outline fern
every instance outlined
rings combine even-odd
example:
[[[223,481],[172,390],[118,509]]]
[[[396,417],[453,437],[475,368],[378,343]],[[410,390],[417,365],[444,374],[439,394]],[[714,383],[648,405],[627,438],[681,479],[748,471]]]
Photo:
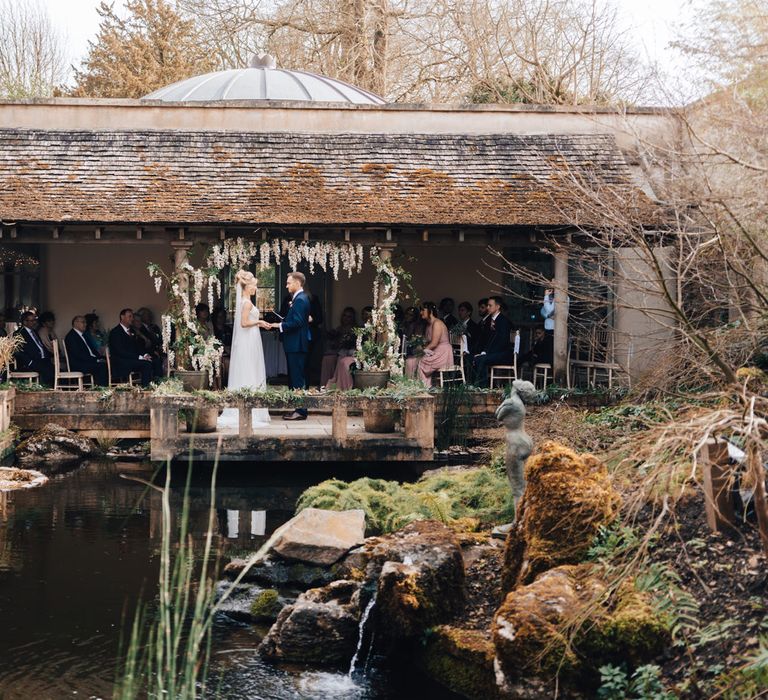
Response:
[[[678,574],[665,564],[654,563],[636,575],[635,584],[636,589],[650,594],[655,611],[666,621],[674,643],[681,643],[686,635],[693,632],[699,628],[699,606],[694,597],[680,586],[681,580]]]

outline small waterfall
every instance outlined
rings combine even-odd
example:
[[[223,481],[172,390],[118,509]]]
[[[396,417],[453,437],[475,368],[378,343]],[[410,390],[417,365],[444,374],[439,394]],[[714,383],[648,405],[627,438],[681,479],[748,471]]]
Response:
[[[353,676],[358,662],[363,645],[365,636],[365,631],[366,624],[375,605],[376,599],[376,593],[375,591],[363,612],[360,622],[358,642],[356,650],[351,662],[348,674],[349,678]],[[370,647],[366,651],[370,654]]]

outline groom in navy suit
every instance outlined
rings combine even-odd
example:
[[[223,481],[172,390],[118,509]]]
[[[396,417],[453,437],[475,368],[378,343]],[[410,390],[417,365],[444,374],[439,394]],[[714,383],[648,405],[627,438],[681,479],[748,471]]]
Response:
[[[293,389],[305,389],[305,367],[309,347],[310,335],[309,321],[310,313],[310,304],[308,296],[303,289],[305,282],[305,276],[299,272],[290,272],[287,277],[286,288],[291,295],[290,308],[282,322],[278,324],[271,324],[271,328],[278,328],[283,335],[283,347],[286,355],[289,377],[289,387]],[[292,414],[284,416],[284,420],[307,420],[307,409],[303,408],[296,408]]]

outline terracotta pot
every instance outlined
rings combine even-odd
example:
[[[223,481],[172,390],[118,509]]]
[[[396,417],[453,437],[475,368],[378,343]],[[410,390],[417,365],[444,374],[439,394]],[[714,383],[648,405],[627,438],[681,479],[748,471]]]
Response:
[[[209,388],[208,375],[207,371],[197,371],[175,370],[173,375],[181,380],[185,391],[201,390]]]
[[[385,388],[389,382],[390,376],[390,371],[371,371],[355,370],[353,374],[353,385],[356,389],[379,388]]]
[[[394,432],[398,411],[389,409],[363,408],[363,414],[364,428],[366,432],[373,433],[385,433]]]
[[[217,420],[220,412],[219,409],[215,408],[203,408],[189,413],[186,420],[187,426],[187,432],[204,433],[216,432],[217,426]]]

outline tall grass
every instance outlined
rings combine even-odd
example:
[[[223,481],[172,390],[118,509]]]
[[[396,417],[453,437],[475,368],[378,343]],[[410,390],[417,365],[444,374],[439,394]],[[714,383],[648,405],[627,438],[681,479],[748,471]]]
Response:
[[[189,530],[189,492],[192,470],[190,465],[187,475],[178,531],[178,545],[174,548],[173,515],[171,509],[171,463],[166,464],[165,483],[163,487],[143,480],[144,485],[161,493],[162,515],[159,583],[156,605],[139,604],[131,627],[129,641],[123,654],[113,695],[116,700],[131,700],[142,697],[191,700],[204,695],[210,658],[212,622],[217,607],[214,603],[215,592],[213,546],[215,527],[215,487],[218,464],[217,459],[212,470],[207,528],[201,554],[198,558],[193,538]]]
[[[125,477],[139,482],[161,494],[162,522],[157,604],[139,604],[131,625],[127,644],[122,644],[113,696],[114,700],[169,698],[176,700],[192,700],[205,697],[211,651],[213,622],[220,607],[253,566],[262,560],[279,533],[274,533],[260,549],[251,556],[228,590],[216,600],[215,584],[216,566],[213,543],[216,530],[216,483],[221,445],[220,438],[210,481],[210,501],[206,531],[201,552],[195,545],[189,526],[190,489],[193,461],[189,461],[177,537],[175,536],[171,506],[171,462],[166,463],[165,482],[162,486],[134,477]]]

